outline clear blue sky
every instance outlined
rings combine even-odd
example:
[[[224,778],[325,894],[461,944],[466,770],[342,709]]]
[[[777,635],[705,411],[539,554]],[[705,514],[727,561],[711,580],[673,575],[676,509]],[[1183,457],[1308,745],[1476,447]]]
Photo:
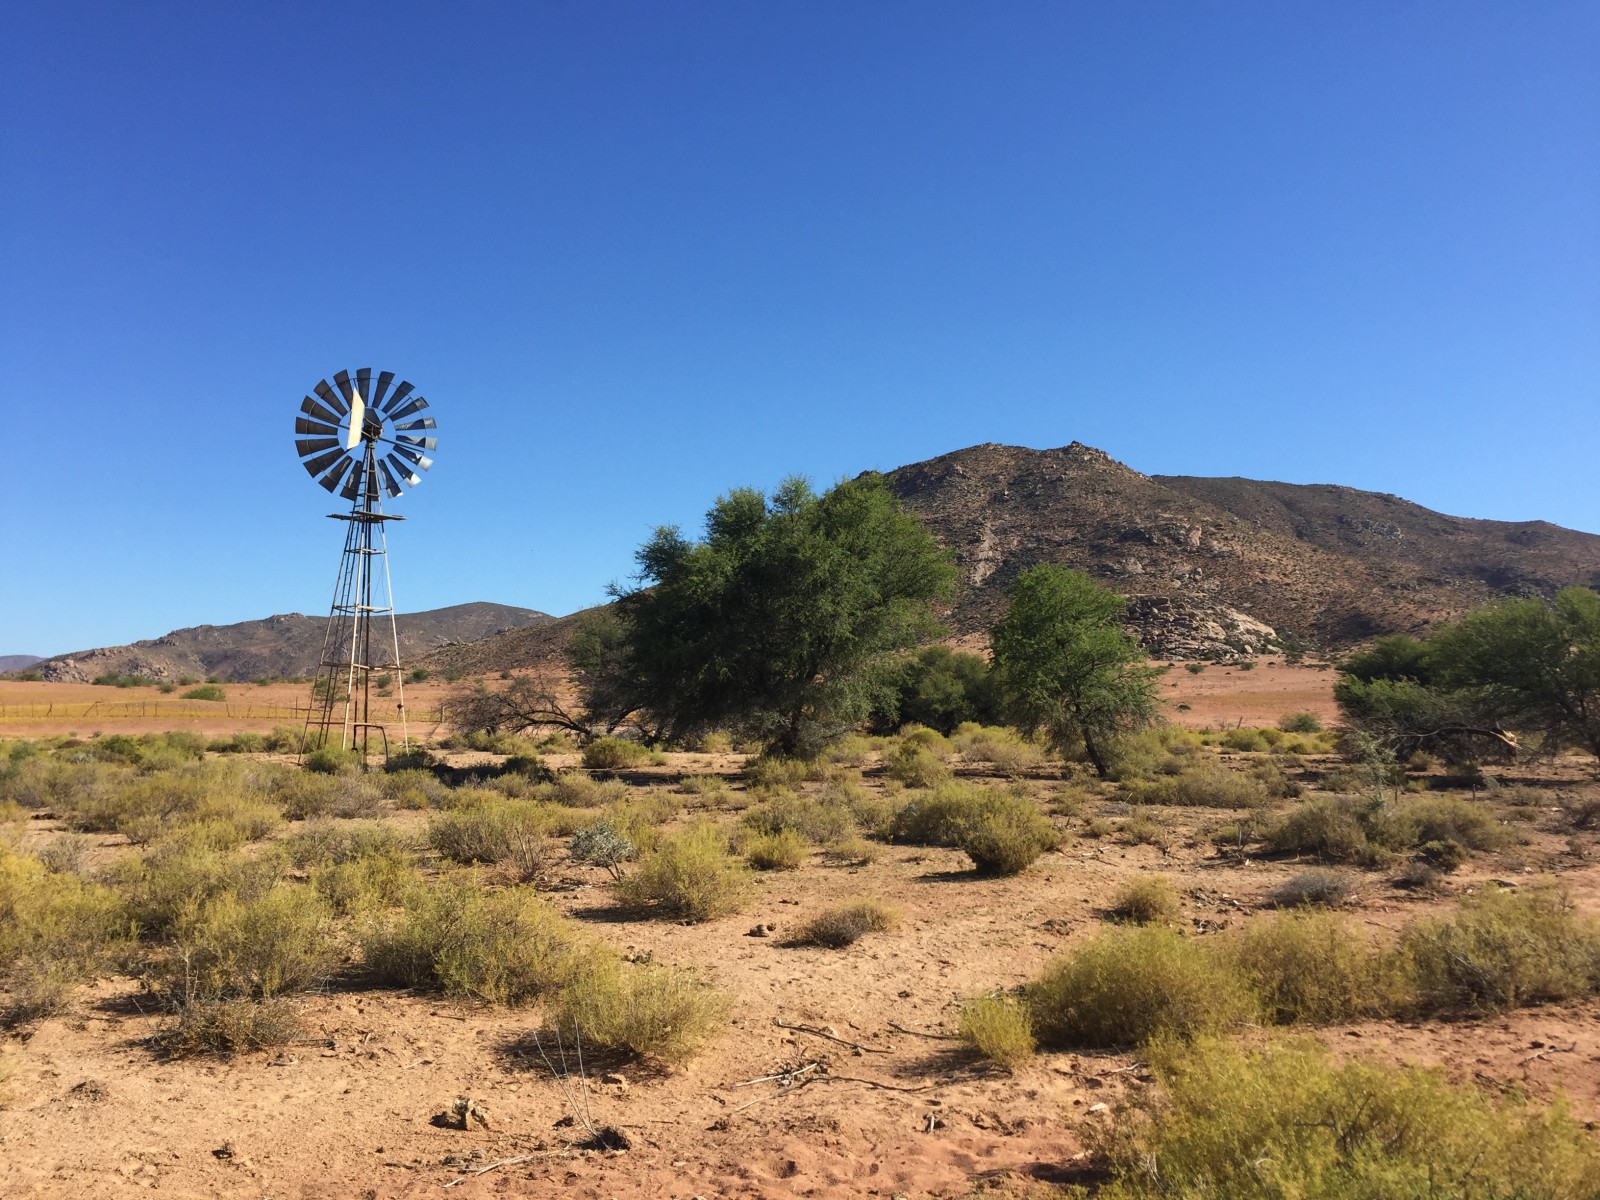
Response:
[[[345,366],[395,369],[429,395],[440,422],[438,462],[390,542],[398,601],[407,611],[482,598],[563,613],[599,600],[655,524],[694,527],[719,491],[802,472],[820,483],[992,440],[1047,448],[1080,439],[1144,471],[1334,482],[1400,494],[1451,514],[1600,526],[1600,5],[1585,3],[881,3],[391,3],[13,3],[0,42],[0,392],[6,439],[0,494],[0,652],[48,654],[284,611],[326,611],[342,530],[291,452],[291,417],[309,386]]]

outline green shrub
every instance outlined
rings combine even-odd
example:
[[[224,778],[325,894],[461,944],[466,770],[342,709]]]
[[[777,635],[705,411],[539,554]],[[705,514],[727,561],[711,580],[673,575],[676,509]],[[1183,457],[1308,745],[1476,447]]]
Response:
[[[234,851],[225,851],[175,840],[159,844],[139,859],[125,861],[112,870],[112,877],[126,901],[130,917],[144,935],[168,936],[184,917],[217,896],[230,892],[247,901],[262,895],[281,880],[287,861],[285,854],[262,854],[248,859]]]
[[[314,988],[326,980],[339,959],[339,948],[332,936],[332,914],[324,901],[311,889],[285,882],[248,901],[228,891],[182,914],[175,928],[173,952],[154,969],[155,986],[170,1000],[184,1004],[199,1000],[243,998],[266,999]]]
[[[528,888],[487,891],[475,880],[456,880],[413,889],[403,900],[403,913],[372,924],[362,941],[367,967],[381,979],[406,986],[432,988],[451,996],[468,997],[505,1005],[521,1004],[556,994],[592,972],[610,969],[615,957],[576,924],[565,919]]]
[[[594,770],[623,770],[643,765],[650,757],[650,751],[641,744],[614,737],[602,737],[594,740],[584,747],[582,754],[583,767]]]
[[[1464,902],[1455,916],[1415,923],[1402,936],[1401,950],[1409,961],[1421,1009],[1431,1012],[1496,1012],[1534,1003],[1561,1000],[1588,993],[1600,983],[1600,924],[1576,912],[1565,893],[1553,888],[1532,888],[1518,892],[1492,887]]]
[[[1149,1052],[1161,1088],[1141,1091],[1134,1099],[1146,1118],[1108,1124],[1096,1140],[1097,1158],[1111,1176],[1095,1193],[1102,1200],[1283,1200],[1386,1200],[1391,1197],[1516,1197],[1569,1200],[1592,1197],[1600,1187],[1600,1154],[1562,1101],[1541,1111],[1515,1097],[1491,1098],[1474,1088],[1449,1084],[1443,1071],[1356,1061],[1336,1063],[1327,1049],[1310,1038],[1294,1038],[1247,1050],[1213,1038],[1188,1046],[1163,1041]]]
[[[1271,748],[1268,743],[1256,729],[1235,728],[1227,731],[1222,740],[1225,747],[1232,750],[1242,752],[1264,752]]]
[[[578,1027],[583,1045],[652,1058],[674,1065],[690,1060],[726,1022],[732,1005],[726,995],[700,981],[690,972],[657,964],[595,968],[574,979],[563,992],[552,1021],[558,1031]]]
[[[1001,772],[1012,772],[1024,770],[1038,764],[1043,756],[1038,747],[1025,739],[1014,729],[1007,727],[981,726],[969,723],[958,726],[952,738],[953,744],[966,761],[989,763]]]
[[[894,779],[911,787],[925,788],[935,786],[951,777],[951,773],[942,759],[925,745],[916,741],[902,741],[896,749],[885,755],[883,762],[885,774]]]
[[[1345,919],[1325,912],[1301,910],[1247,923],[1232,943],[1233,963],[1261,1000],[1265,1017],[1279,1023],[1329,1024],[1382,1015],[1392,1010],[1404,998],[1406,986],[1400,963],[1393,954],[1372,948],[1357,927]]]
[[[1139,879],[1121,889],[1111,903],[1109,911],[1113,916],[1139,925],[1154,924],[1172,924],[1177,920],[1180,910],[1178,891],[1169,878],[1157,874]]]
[[[1401,850],[1431,842],[1451,842],[1467,849],[1482,851],[1496,848],[1508,841],[1508,835],[1483,804],[1449,797],[1426,797],[1383,806],[1373,810],[1367,821],[1369,838],[1390,849]]]
[[[1046,851],[1060,844],[1057,831],[1027,796],[994,788],[951,782],[915,797],[894,817],[889,831],[896,841],[958,848],[966,852],[981,873],[1018,874]]]
[[[37,859],[14,852],[0,842],[0,979],[11,993],[0,1019],[11,1025],[59,1011],[77,983],[88,981],[105,968],[133,932],[125,902],[113,889],[69,874],[50,873]]]
[[[864,765],[872,749],[872,742],[861,734],[851,733],[829,746],[825,753],[825,757],[829,763],[858,768]]]
[[[564,772],[539,788],[537,794],[542,798],[567,807],[580,808],[593,808],[605,806],[627,797],[631,792],[625,784],[617,780],[598,781],[580,772]]]
[[[795,870],[803,865],[811,850],[810,843],[796,831],[786,829],[776,833],[758,835],[745,846],[744,853],[748,864],[758,870]]]
[[[1323,727],[1319,717],[1314,713],[1307,711],[1303,711],[1283,715],[1278,722],[1278,729],[1288,733],[1317,733],[1322,731]]]
[[[1028,1009],[1013,996],[986,996],[970,1000],[963,1005],[958,1015],[958,1038],[1006,1070],[1014,1070],[1033,1057],[1036,1047]]]
[[[1162,1034],[1186,1038],[1235,1028],[1252,1017],[1256,1001],[1240,978],[1212,955],[1205,945],[1161,926],[1122,927],[1102,933],[1053,962],[1024,992],[1035,1033],[1042,1045],[1065,1048],[1132,1047]]]
[[[892,931],[898,925],[899,915],[896,910],[873,898],[863,897],[830,908],[803,925],[790,940],[791,945],[811,945],[837,949],[852,945],[867,933]]]
[[[361,761],[359,752],[355,750],[347,750],[329,746],[315,749],[304,755],[301,765],[307,770],[315,773],[331,775],[352,771],[359,767]]]
[[[748,868],[728,853],[726,836],[716,826],[699,821],[659,843],[654,850],[643,856],[635,871],[615,884],[618,900],[624,907],[696,922],[738,912],[753,895],[754,888]]]
[[[182,693],[179,699],[220,702],[225,700],[225,694],[220,687],[208,684],[192,688]]]

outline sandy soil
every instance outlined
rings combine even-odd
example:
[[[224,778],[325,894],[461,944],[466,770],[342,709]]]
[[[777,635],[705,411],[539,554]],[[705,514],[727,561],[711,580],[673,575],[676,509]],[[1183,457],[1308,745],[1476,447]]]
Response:
[[[1082,1167],[1083,1132],[1147,1079],[1129,1055],[1045,1053],[1013,1077],[970,1056],[948,1037],[960,998],[1025,981],[1059,951],[1105,927],[1103,906],[1117,887],[1144,872],[1168,873],[1183,890],[1183,920],[1200,937],[1261,917],[1266,895],[1305,864],[1219,859],[1201,835],[1216,811],[1155,810],[1178,834],[1169,851],[1079,836],[1016,879],[981,879],[957,851],[894,846],[863,868],[832,867],[816,857],[799,872],[764,876],[759,899],[742,915],[695,926],[623,918],[612,909],[604,873],[561,862],[544,886],[552,901],[619,948],[702,969],[737,998],[731,1029],[689,1068],[667,1073],[592,1062],[587,1103],[595,1124],[620,1127],[633,1144],[623,1153],[574,1149],[573,1106],[531,1040],[539,1015],[347,984],[300,1002],[312,1039],[287,1049],[222,1060],[160,1061],[144,1043],[158,1023],[129,979],[103,983],[68,1016],[43,1021],[26,1040],[0,1044],[16,1065],[10,1106],[0,1110],[0,1196],[341,1198],[437,1195],[613,1197],[964,1196],[985,1180],[1064,1182]],[[1580,1003],[1481,1020],[1363,1024],[1320,1032],[1338,1052],[1444,1065],[1455,1077],[1548,1100],[1562,1088],[1582,1120],[1600,1120],[1600,1003]],[[1362,872],[1359,918],[1392,931],[1494,878],[1515,884],[1558,875],[1589,908],[1600,908],[1596,836],[1557,829],[1550,813],[1537,812],[1511,849],[1475,858],[1448,882],[1448,895],[1424,896],[1395,889],[1384,872]],[[903,926],[840,951],[782,946],[783,935],[829,904],[867,893],[900,906]],[[1312,707],[1310,676],[1274,677],[1268,668],[1227,676],[1214,669],[1178,680],[1193,714],[1236,682],[1277,712]],[[492,1128],[467,1132],[431,1123],[459,1095],[487,1105]],[[680,755],[635,780],[642,786],[733,765],[734,759]],[[1589,763],[1566,759],[1540,779],[1570,789],[1589,785]],[[1081,831],[1083,817],[1117,815],[1109,800],[1062,824]],[[53,837],[55,821],[32,821],[29,840]],[[1030,782],[1042,800],[1060,786],[1042,774]],[[767,1077],[797,1070],[806,1084],[787,1088]],[[104,836],[96,854],[125,854],[117,837]]]

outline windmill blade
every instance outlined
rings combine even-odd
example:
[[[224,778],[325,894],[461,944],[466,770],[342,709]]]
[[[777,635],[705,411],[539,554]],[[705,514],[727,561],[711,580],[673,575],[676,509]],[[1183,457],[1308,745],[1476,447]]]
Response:
[[[305,460],[303,464],[309,473],[314,477],[320,474],[342,458],[348,457],[342,448],[337,448],[337,442],[333,442],[334,448],[321,455]]]
[[[354,461],[348,457],[342,457],[334,469],[318,481],[322,486],[331,493],[335,491],[340,481]]]
[[[394,452],[425,472],[433,465],[433,460],[403,446],[397,446]]]
[[[371,392],[371,384],[372,370],[369,366],[357,370],[355,374],[356,388],[359,394],[370,407],[372,403]]]
[[[394,498],[402,494],[402,490],[391,471],[386,460],[379,460],[376,464],[382,478],[382,486],[389,497]]]
[[[431,418],[422,418],[402,424],[397,424],[394,429],[402,431],[411,431],[423,429],[431,430],[436,428],[435,419]]]
[[[319,381],[313,391],[341,417],[348,412],[348,404],[342,395],[329,386],[326,381]],[[338,417],[333,418],[337,421]]]
[[[341,369],[333,378],[334,385],[341,397],[348,402],[351,396],[351,382],[349,372]]]
[[[338,426],[314,421],[304,418],[297,418],[295,424],[295,433],[300,434],[310,434],[337,437],[340,431]]]
[[[336,426],[340,423],[340,414],[323,407],[310,397],[306,397],[301,404],[301,410],[317,420]]]
[[[421,477],[412,471],[390,454],[386,459],[387,464],[391,467],[396,475],[410,486],[414,487],[421,483]]]
[[[437,439],[431,438],[419,438],[403,435],[396,435],[396,442],[409,446],[431,451],[436,450],[437,446]]]
[[[303,457],[333,448],[340,444],[338,437],[306,439],[298,439],[296,443],[297,453]]]
[[[392,420],[399,420],[427,408],[429,403],[419,395],[410,401],[402,407],[391,411],[386,415]]]
[[[360,462],[354,462],[349,479],[339,494],[346,499],[354,500],[361,494],[364,471],[364,464]]]
[[[393,417],[393,409],[404,401],[407,396],[414,390],[413,385],[403,380],[388,401],[386,406],[382,410],[386,416]]]
[[[383,400],[394,379],[394,373],[390,371],[383,371],[378,376],[374,391],[367,397],[369,405],[381,412]]]

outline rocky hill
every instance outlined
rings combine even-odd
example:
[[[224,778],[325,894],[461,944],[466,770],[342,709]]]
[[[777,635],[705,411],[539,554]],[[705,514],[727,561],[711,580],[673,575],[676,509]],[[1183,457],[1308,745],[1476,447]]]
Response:
[[[1224,642],[1260,637],[1248,621],[1317,646],[1337,650],[1383,633],[1420,630],[1496,596],[1551,593],[1568,584],[1600,585],[1600,537],[1539,522],[1509,523],[1448,517],[1395,497],[1334,486],[1142,475],[1093,448],[1076,443],[1053,451],[985,444],[896,470],[887,477],[902,502],[957,556],[963,580],[949,620],[959,634],[987,629],[1003,610],[1008,589],[1020,571],[1038,562],[1059,562],[1088,571],[1135,599],[1131,615],[1152,651],[1169,657],[1170,626],[1221,627]]]
[[[1049,451],[986,443],[888,473],[890,487],[956,557],[962,576],[946,620],[965,644],[978,643],[1004,610],[1007,592],[1020,571],[1039,562],[1060,562],[1089,572],[1130,597],[1129,625],[1155,657],[1174,659],[1254,654],[1296,643],[1334,653],[1389,632],[1420,632],[1485,600],[1512,595],[1549,594],[1570,583],[1600,588],[1600,537],[1540,522],[1499,522],[1445,516],[1393,496],[1336,486],[1140,474],[1095,449],[1077,443]],[[439,652],[430,661],[441,668],[471,673],[539,666],[556,660],[573,617]]]
[[[204,625],[175,631],[157,639],[66,654],[32,664],[47,681],[89,681],[104,674],[137,674],[163,679],[216,677],[228,681],[315,674],[327,623],[326,618],[292,613],[225,626]],[[402,663],[410,664],[439,649],[457,643],[476,642],[502,632],[552,621],[548,613],[490,603],[476,602],[396,617]]]

